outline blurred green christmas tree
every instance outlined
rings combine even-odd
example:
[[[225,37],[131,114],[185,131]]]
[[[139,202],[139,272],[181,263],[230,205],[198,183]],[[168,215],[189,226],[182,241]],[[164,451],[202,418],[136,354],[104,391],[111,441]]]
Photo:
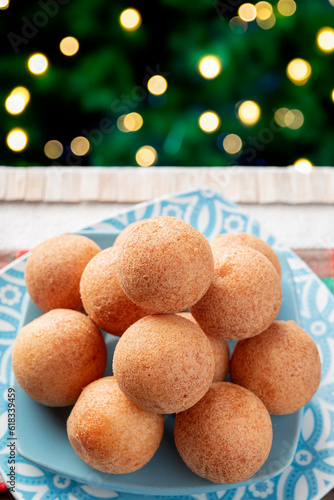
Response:
[[[107,2],[103,0],[40,0],[35,3],[12,0],[0,0],[0,27],[4,39],[0,58],[2,117],[0,125],[1,163],[9,165],[170,165],[288,165],[303,157],[317,165],[332,165],[334,160],[333,121],[334,54],[334,0],[304,0],[298,4],[291,0],[280,0],[276,4],[260,1],[254,5],[237,0],[198,0],[194,2],[173,0]]]

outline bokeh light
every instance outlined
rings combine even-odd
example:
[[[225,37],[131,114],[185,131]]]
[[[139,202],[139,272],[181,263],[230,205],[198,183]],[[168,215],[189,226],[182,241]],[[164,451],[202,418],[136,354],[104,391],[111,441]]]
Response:
[[[78,52],[79,48],[79,43],[77,39],[71,36],[68,36],[61,40],[60,45],[60,50],[64,55],[68,56],[72,56],[74,55]]]
[[[25,108],[25,101],[23,97],[19,95],[12,94],[7,97],[7,98],[5,102],[5,107],[8,113],[15,115],[22,113]]]
[[[202,113],[200,117],[199,118],[199,126],[204,132],[208,133],[212,133],[216,131],[219,128],[220,124],[220,119],[218,115],[214,112],[212,111],[208,111],[203,113]]]
[[[163,76],[159,75],[154,75],[148,80],[147,87],[150,93],[154,95],[162,95],[167,89],[167,85],[168,85],[166,80]]]
[[[297,130],[297,129],[301,128],[304,123],[304,117],[303,113],[299,110],[297,109],[292,109],[287,112],[285,116],[285,122],[287,127],[293,130]]]
[[[277,3],[277,8],[280,14],[286,17],[292,16],[296,11],[297,6],[294,0],[279,0],[278,5]]]
[[[234,134],[229,134],[224,138],[223,143],[223,147],[225,151],[229,154],[234,155],[240,152],[242,147],[242,141],[240,137],[238,135]]]
[[[28,68],[31,73],[36,75],[40,75],[46,72],[48,68],[48,60],[46,56],[40,53],[36,53],[31,56],[28,61]]]
[[[140,26],[142,21],[141,16],[141,15],[137,9],[132,8],[128,8],[123,11],[120,16],[119,21],[122,28],[128,31],[133,31],[137,30]]]
[[[46,143],[44,148],[44,152],[47,157],[51,159],[56,159],[60,157],[63,153],[63,146],[59,141],[55,140],[51,140]]]
[[[133,112],[126,115],[125,115],[123,123],[126,130],[130,132],[134,132],[138,130],[142,127],[143,123],[143,119],[141,115],[135,112]]]
[[[0,10],[5,10],[9,7],[10,1],[11,0],[0,0]]]
[[[15,115],[22,113],[28,104],[30,100],[30,92],[24,87],[18,86],[20,87],[15,87],[7,98],[5,102],[5,107],[8,113]]]
[[[261,110],[259,106],[256,102],[248,100],[243,102],[239,105],[237,114],[239,119],[243,124],[247,126],[251,126],[255,124],[259,121],[261,113]]]
[[[334,29],[330,27],[324,27],[318,31],[316,39],[317,40],[317,44],[320,50],[324,52],[333,52],[334,50]]]
[[[271,4],[265,1],[261,1],[255,4],[257,21],[258,20],[259,20],[263,21],[268,20],[271,16],[273,12],[273,9]]]
[[[244,21],[249,22],[254,21],[256,18],[257,13],[256,9],[254,5],[250,3],[245,3],[240,6],[238,10],[238,14],[240,18]]]
[[[19,87],[16,87],[12,90],[11,95],[17,95],[21,96],[24,100],[26,107],[30,100],[30,93],[28,89],[22,86],[17,86]]]
[[[125,133],[134,132],[138,130],[142,127],[143,123],[143,119],[141,115],[139,113],[133,112],[128,114],[122,115],[120,116],[117,121],[117,125],[119,129],[120,130]]]
[[[87,138],[82,136],[79,136],[72,140],[72,141],[70,146],[73,153],[77,156],[82,156],[86,155],[89,151],[90,147],[90,144]]]
[[[266,19],[262,19],[258,17],[257,16],[256,21],[259,26],[260,27],[265,30],[271,29],[275,24],[276,22],[276,17],[274,13],[272,12],[270,16],[267,18]]]
[[[334,103],[334,88],[331,93],[331,98]]]
[[[275,112],[274,116],[276,123],[282,127],[289,128],[293,130],[297,130],[303,125],[304,121],[304,115],[300,110],[296,109],[289,110],[288,108],[280,108]]]
[[[149,146],[143,146],[137,151],[136,156],[136,161],[139,166],[143,167],[147,167],[151,166],[155,164],[157,160],[157,152],[153,147]]]
[[[288,64],[286,72],[288,77],[295,85],[300,86],[306,84],[310,77],[312,71],[311,66],[306,60],[299,58],[294,59]]]
[[[13,128],[9,133],[6,140],[7,144],[7,145],[11,150],[15,152],[19,152],[23,151],[26,147],[28,143],[28,136],[26,132],[22,129],[20,128]]]
[[[295,169],[299,172],[306,174],[311,173],[313,165],[308,159],[304,158],[299,158],[301,159],[296,160],[294,164]]]
[[[221,70],[221,64],[220,60],[217,56],[211,55],[210,55],[203,57],[200,61],[198,67],[198,69],[201,75],[202,76],[206,79],[212,79],[216,77],[220,74]]]
[[[289,111],[289,109],[287,108],[279,108],[279,109],[275,111],[274,118],[277,124],[282,127],[286,127],[285,120],[285,116]]]
[[[248,27],[248,23],[242,20],[239,16],[235,16],[230,20],[229,25],[231,29],[233,32],[238,34],[246,32]]]

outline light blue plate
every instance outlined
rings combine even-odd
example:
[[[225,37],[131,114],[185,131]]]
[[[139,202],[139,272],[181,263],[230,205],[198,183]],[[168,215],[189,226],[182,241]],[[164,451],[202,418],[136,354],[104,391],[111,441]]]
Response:
[[[298,435],[301,412],[288,416],[273,418],[274,442],[270,456],[261,470],[248,482],[226,487],[208,482],[191,473],[176,454],[172,435],[173,417],[166,418],[166,431],[162,445],[153,460],[140,471],[126,475],[107,475],[90,468],[77,457],[68,443],[64,425],[69,409],[51,409],[35,403],[16,386],[16,425],[19,444],[15,467],[16,491],[21,499],[46,500],[60,498],[68,500],[118,497],[129,500],[136,500],[138,494],[189,496],[200,495],[203,500],[209,499],[239,500],[255,498],[298,500],[321,498],[334,485],[334,415],[334,374],[332,366],[332,352],[334,345],[331,335],[331,326],[334,321],[334,302],[328,290],[294,253],[276,243],[274,238],[264,234],[259,225],[244,214],[239,208],[223,199],[214,192],[204,190],[185,193],[136,206],[85,231],[103,247],[110,246],[116,234],[133,221],[158,215],[173,215],[183,218],[211,239],[217,234],[228,231],[246,231],[259,236],[273,246],[279,254],[283,270],[282,282],[284,298],[279,318],[299,320],[300,312],[301,324],[313,337],[317,343],[323,362],[323,377],[319,391],[305,410],[297,452],[295,448]],[[14,385],[10,362],[11,345],[22,323],[34,318],[40,313],[28,300],[23,278],[26,256],[5,270],[0,277],[0,385],[2,397],[0,403],[1,420],[0,467],[4,476],[9,472],[7,419],[6,408],[7,389]],[[108,335],[108,349],[114,348],[116,339]]]

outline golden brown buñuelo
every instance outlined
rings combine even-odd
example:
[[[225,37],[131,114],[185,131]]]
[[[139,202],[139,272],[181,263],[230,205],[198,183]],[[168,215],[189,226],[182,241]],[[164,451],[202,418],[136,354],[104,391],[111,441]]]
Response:
[[[133,472],[143,467],[153,456],[157,450],[162,439],[164,427],[164,416],[144,410],[128,399],[119,388],[114,377],[107,377],[96,381],[85,388],[76,403],[67,421],[67,432],[72,447],[79,457],[92,467],[103,472],[115,474],[120,474]]]
[[[225,382],[218,382],[213,384],[208,392],[197,404],[185,411],[176,415],[174,431],[176,447],[185,463],[192,471],[200,476],[217,483],[236,483],[246,480],[259,470],[268,457],[272,443],[272,425],[268,411],[256,395],[240,386]]]
[[[82,305],[80,295],[79,286],[82,273],[88,263],[101,249],[95,242],[86,237],[79,235],[66,234],[49,239],[37,246],[30,254],[27,261],[25,271],[25,279],[27,290],[33,302],[41,311],[46,312],[54,309],[61,308],[77,310],[82,310]]]
[[[213,280],[207,292],[190,310],[195,319],[206,334],[229,340],[237,340],[258,335],[267,328],[275,319],[280,309],[282,298],[282,290],[279,275],[273,266],[263,254],[251,248],[238,246],[222,248],[215,256],[215,266]]]
[[[85,310],[91,319],[101,328],[107,332],[120,337],[128,327],[149,313],[135,304],[126,296],[119,283],[117,272],[117,258],[120,247],[112,247],[99,252],[88,264],[84,270],[80,283],[80,291],[83,304]]]
[[[223,233],[225,234],[218,235],[211,241],[211,245],[214,253],[218,253],[220,249],[229,246],[246,246],[254,249],[265,255],[268,259],[273,265],[281,277],[281,267],[279,259],[277,255],[271,247],[265,242],[261,239],[254,235],[246,233]]]
[[[12,361],[13,370],[18,383],[29,396],[40,403],[49,406],[66,406],[74,404],[84,387],[104,374],[107,361],[107,350],[102,334],[96,325],[85,315],[77,311],[62,309],[55,309],[39,317],[23,327],[16,338],[13,346]]]
[[[256,337],[237,342],[231,360],[230,370],[232,381],[247,388],[256,394],[263,402],[271,414],[281,415],[293,413],[307,404],[314,395],[320,383],[321,377],[321,364],[317,346],[311,337],[293,321],[276,321],[265,331]]]
[[[211,247],[205,236],[184,221],[174,217],[161,216],[145,220],[140,224],[134,227],[120,246],[120,251],[118,259],[118,276],[120,284],[127,296],[139,306],[154,313],[177,313],[196,303],[205,293],[209,288],[213,275],[213,257]]]
[[[128,397],[142,408],[159,413],[166,414],[180,412],[193,405],[204,396],[212,383],[214,372],[214,360],[212,350],[208,339],[199,326],[188,320],[178,315],[150,315],[133,324],[123,335],[118,342],[115,350],[113,362],[113,371],[116,379],[121,389]]]

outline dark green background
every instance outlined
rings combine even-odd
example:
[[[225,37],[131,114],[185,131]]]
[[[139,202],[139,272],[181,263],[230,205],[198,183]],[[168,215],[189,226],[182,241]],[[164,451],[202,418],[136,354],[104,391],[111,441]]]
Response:
[[[274,28],[265,31],[252,22],[244,34],[233,33],[229,26],[229,20],[238,13],[237,1],[215,3],[210,0],[165,0],[145,1],[63,0],[57,2],[59,13],[48,17],[48,22],[24,43],[19,43],[17,55],[9,42],[8,33],[21,35],[27,20],[33,22],[37,12],[46,11],[45,3],[12,0],[10,7],[0,13],[1,44],[0,67],[1,82],[0,163],[7,165],[135,165],[135,153],[142,145],[151,145],[158,151],[158,165],[207,166],[226,165],[230,162],[246,165],[287,165],[304,156],[316,165],[332,165],[334,154],[334,105],[330,97],[334,84],[334,54],[325,54],[318,49],[315,42],[317,31],[324,26],[334,26],[334,7],[326,0],[299,0],[294,16],[284,18],[277,13],[276,3],[272,2],[277,18]],[[300,109],[305,117],[304,125],[297,130],[275,128],[275,132],[269,135],[262,131],[270,128],[275,110],[281,107]],[[18,85],[25,85],[31,92],[31,101],[23,114],[13,117],[5,111],[4,102],[11,90]],[[305,58],[312,65],[312,75],[307,84],[301,87],[296,86],[286,77],[286,67],[290,60],[297,57]],[[235,106],[240,100],[255,100],[263,110],[260,121],[253,127],[244,127],[236,117]],[[203,79],[196,70],[199,59],[205,54],[215,54],[222,58],[224,68],[219,77],[210,81]],[[20,153],[11,152],[6,145],[6,137],[11,128],[19,126],[27,130],[30,140],[28,148]],[[116,128],[118,116],[131,111],[140,112],[145,122],[140,131],[125,134]],[[136,7],[142,15],[142,26],[136,32],[126,32],[118,25],[119,14],[127,7]],[[45,75],[38,77],[29,74],[26,65],[28,57],[35,52],[42,52],[49,58],[50,68]],[[222,140],[225,133],[236,133],[243,139],[245,153],[234,159],[222,150]],[[206,134],[199,129],[197,121],[200,114],[209,109],[217,112],[221,119],[220,129],[212,134]],[[168,92],[159,98],[147,94],[146,85],[148,77],[156,73],[167,75]],[[79,158],[70,153],[69,144],[77,135],[88,135],[92,148],[87,156]],[[61,39],[71,34],[80,41],[80,50],[75,57],[66,57],[58,50]],[[44,156],[44,144],[51,139],[58,139],[66,146],[63,156],[55,162]],[[95,133],[105,123],[111,126],[103,133]],[[255,155],[246,151],[255,140]]]

